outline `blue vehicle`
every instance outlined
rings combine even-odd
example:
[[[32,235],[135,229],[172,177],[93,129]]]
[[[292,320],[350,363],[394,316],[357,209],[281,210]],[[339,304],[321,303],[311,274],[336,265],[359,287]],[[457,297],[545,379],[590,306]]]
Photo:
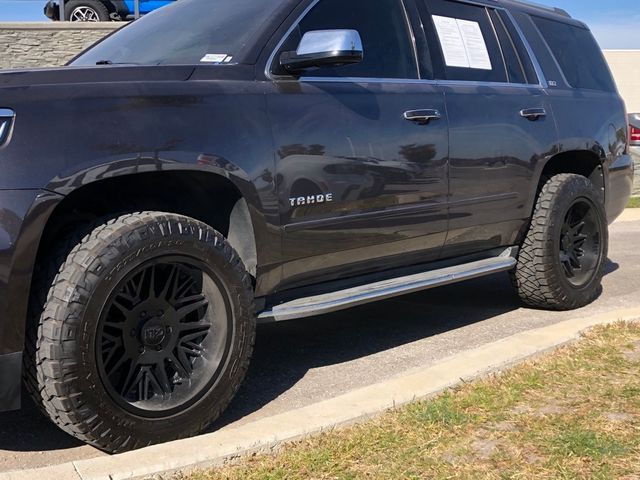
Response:
[[[135,10],[135,0],[65,0],[64,16],[66,21],[81,22],[120,21],[131,20],[134,18]],[[141,15],[148,13],[176,1],[177,0],[139,0],[139,10]],[[45,15],[52,20],[56,21],[61,20],[60,9],[60,0],[49,0],[45,6],[44,11]]]

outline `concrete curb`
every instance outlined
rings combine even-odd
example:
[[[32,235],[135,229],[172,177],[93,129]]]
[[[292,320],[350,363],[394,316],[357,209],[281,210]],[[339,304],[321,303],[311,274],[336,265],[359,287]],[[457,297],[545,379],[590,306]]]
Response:
[[[583,331],[597,325],[640,319],[640,308],[612,312],[585,318],[577,318],[542,328],[520,333],[448,358],[430,367],[404,372],[401,376],[379,384],[371,385],[319,403],[236,427],[228,426],[216,432],[117,455],[79,461],[47,468],[1,473],[0,480],[32,480],[36,478],[54,478],[58,480],[112,480],[144,478],[159,474],[217,466],[235,458],[257,452],[270,452],[283,443],[341,426],[357,423],[389,409],[437,394],[447,388],[492,372],[497,371],[521,361],[577,339]]]
[[[624,211],[616,221],[617,222],[631,222],[640,221],[640,208],[629,208]]]

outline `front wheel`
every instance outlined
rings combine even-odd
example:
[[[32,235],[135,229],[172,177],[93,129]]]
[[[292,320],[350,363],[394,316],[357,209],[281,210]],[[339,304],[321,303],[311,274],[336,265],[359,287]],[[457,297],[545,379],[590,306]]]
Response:
[[[66,431],[86,442],[108,452],[117,452],[198,434],[217,418],[233,397],[244,377],[252,351],[255,334],[252,283],[238,256],[221,235],[206,225],[186,217],[156,212],[146,212],[122,216],[95,229],[71,251],[51,287],[39,325],[36,365],[43,407],[54,422]]]
[[[539,195],[529,230],[520,251],[516,270],[512,274],[513,281],[523,302],[532,307],[555,310],[572,310],[588,305],[596,299],[601,291],[601,285],[608,249],[608,227],[600,192],[586,177],[573,174],[560,174],[549,179],[543,187]]]

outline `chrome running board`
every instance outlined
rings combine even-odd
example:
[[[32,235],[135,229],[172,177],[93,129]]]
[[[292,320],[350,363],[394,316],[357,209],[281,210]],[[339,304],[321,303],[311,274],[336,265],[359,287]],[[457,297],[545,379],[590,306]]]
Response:
[[[472,279],[499,272],[510,270],[516,266],[515,248],[508,248],[499,256],[450,267],[425,272],[372,283],[330,293],[298,299],[278,305],[257,315],[259,323],[265,323],[297,319],[329,313],[376,301]]]

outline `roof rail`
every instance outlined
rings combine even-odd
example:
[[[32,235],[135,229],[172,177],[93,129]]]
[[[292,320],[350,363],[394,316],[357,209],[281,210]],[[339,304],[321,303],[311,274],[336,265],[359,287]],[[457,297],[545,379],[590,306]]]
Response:
[[[554,13],[561,15],[568,18],[572,18],[570,14],[566,10],[556,7],[552,7],[527,0],[509,0],[514,3],[545,10]]]

